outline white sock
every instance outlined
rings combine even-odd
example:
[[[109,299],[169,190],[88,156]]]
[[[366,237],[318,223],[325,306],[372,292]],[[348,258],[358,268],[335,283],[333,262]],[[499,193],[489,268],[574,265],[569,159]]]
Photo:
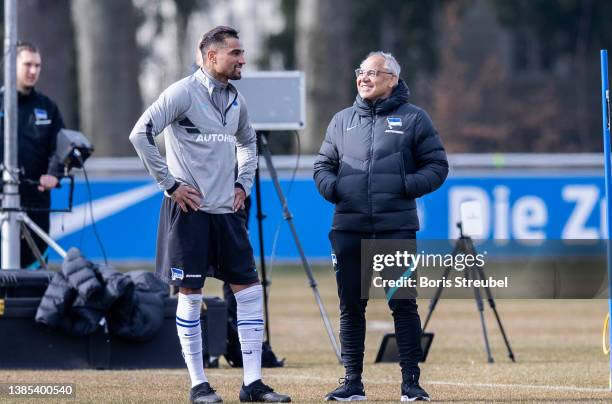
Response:
[[[185,294],[179,293],[176,316],[177,331],[183,354],[189,372],[192,387],[204,382],[208,381],[204,372],[202,350],[203,352],[200,319],[200,315],[202,300],[202,294]]]
[[[235,296],[237,303],[237,324],[242,353],[244,376],[244,386],[248,385],[261,378],[261,358],[264,329],[263,312],[263,301],[262,286],[258,284],[236,293]]]

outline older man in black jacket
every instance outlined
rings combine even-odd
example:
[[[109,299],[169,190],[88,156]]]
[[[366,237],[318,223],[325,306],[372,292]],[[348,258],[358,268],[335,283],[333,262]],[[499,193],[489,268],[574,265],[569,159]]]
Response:
[[[440,188],[448,173],[448,162],[442,143],[427,113],[408,102],[409,91],[407,85],[399,78],[400,66],[392,55],[384,52],[372,52],[356,71],[357,96],[353,106],[338,112],[331,121],[314,167],[314,178],[319,191],[325,199],[336,205],[330,239],[334,257],[340,307],[340,336],[346,376],[339,387],[326,395],[325,400],[353,401],[366,399],[361,377],[363,366],[366,299],[361,297],[360,249],[361,239],[415,239],[419,225],[415,199]],[[418,363],[422,356],[420,340],[422,330],[415,299],[391,298],[388,303],[393,315],[402,373],[401,401],[429,400],[427,393],[420,387]]]

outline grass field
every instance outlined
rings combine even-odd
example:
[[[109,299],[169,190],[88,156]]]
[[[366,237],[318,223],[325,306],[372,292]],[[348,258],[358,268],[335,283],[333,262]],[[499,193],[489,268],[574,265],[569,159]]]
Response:
[[[440,301],[428,330],[435,333],[435,339],[427,360],[422,366],[422,385],[436,402],[597,402],[612,401],[612,393],[608,391],[608,358],[603,355],[601,345],[601,327],[607,308],[607,300],[499,300],[498,308],[518,362],[511,363],[491,312],[487,309],[487,323],[495,364],[486,363],[479,317],[473,300],[448,300]],[[313,297],[302,269],[296,268],[282,269],[274,268],[270,303],[271,315],[272,345],[278,356],[286,358],[286,367],[279,369],[264,369],[264,379],[277,390],[291,394],[296,402],[320,402],[325,393],[335,387],[343,371],[335,360]],[[98,371],[0,371],[0,382],[51,382],[76,384],[76,398],[64,402],[81,403],[186,402],[189,385],[187,370],[152,370]],[[372,300],[369,305],[364,380],[369,401],[399,402],[400,368],[395,364],[373,364],[383,334],[392,331],[391,316],[384,300]],[[208,370],[208,378],[226,402],[236,402],[241,380],[241,369],[232,369],[221,359],[221,368]],[[337,298],[332,271],[319,267],[315,273],[327,310],[337,331],[338,327]],[[207,286],[206,294],[219,294],[219,285],[215,280]],[[428,301],[420,301],[421,317],[426,314]],[[17,402],[53,402],[46,399],[23,399]],[[8,397],[0,397],[0,402],[8,402]]]

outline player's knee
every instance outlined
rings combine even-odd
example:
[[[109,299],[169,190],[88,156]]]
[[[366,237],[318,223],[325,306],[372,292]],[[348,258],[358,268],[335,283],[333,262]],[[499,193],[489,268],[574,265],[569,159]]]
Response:
[[[189,288],[179,287],[179,293],[187,295],[190,294],[200,294],[202,293],[202,289],[200,288],[196,289],[192,288]]]
[[[262,320],[263,310],[263,295],[262,286],[259,284],[254,284],[249,287],[235,293],[235,297],[237,302],[237,308],[238,320],[245,319],[251,319]]]
[[[260,285],[260,283],[261,282],[257,281],[247,285],[234,284],[230,284],[230,288],[231,288],[233,293],[237,293],[239,292],[255,286]]]

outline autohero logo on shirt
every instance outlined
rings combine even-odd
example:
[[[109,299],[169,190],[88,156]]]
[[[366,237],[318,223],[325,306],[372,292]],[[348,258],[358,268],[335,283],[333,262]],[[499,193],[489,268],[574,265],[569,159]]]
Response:
[[[209,134],[199,134],[196,138],[196,142],[202,143],[205,142],[219,142],[236,143],[236,138],[234,135],[217,133],[211,133]]]

